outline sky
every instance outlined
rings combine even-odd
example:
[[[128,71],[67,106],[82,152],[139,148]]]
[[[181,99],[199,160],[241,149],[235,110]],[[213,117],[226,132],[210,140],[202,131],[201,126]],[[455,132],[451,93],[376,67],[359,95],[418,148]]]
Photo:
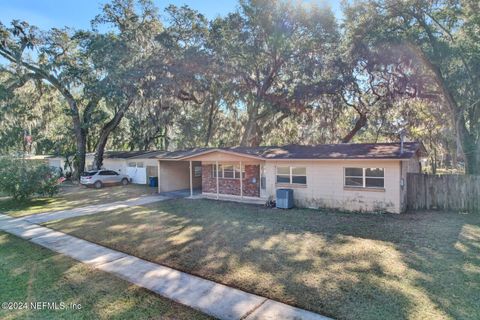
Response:
[[[94,18],[100,11],[101,5],[108,1],[104,0],[0,0],[0,21],[7,26],[13,19],[24,20],[42,29],[48,29],[54,27],[61,27],[68,26],[77,29],[90,27],[90,20]],[[170,4],[181,6],[185,4],[199,11],[209,19],[225,15],[229,12],[234,11],[238,4],[237,0],[155,0],[156,5],[162,10]],[[340,15],[340,0],[304,0],[307,2],[327,2],[332,8],[338,17]]]

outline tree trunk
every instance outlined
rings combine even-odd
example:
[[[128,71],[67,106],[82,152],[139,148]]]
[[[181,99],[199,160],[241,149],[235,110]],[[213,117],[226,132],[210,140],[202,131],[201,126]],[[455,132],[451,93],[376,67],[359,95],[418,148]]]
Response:
[[[86,149],[87,132],[85,128],[83,128],[78,109],[77,103],[71,94],[65,90],[62,94],[66,99],[68,103],[70,108],[75,137],[76,145],[76,155],[77,165],[75,174],[74,178],[79,179],[80,175],[85,171]]]
[[[124,114],[131,104],[132,104],[133,100],[129,100],[125,106],[121,108],[117,111],[112,120],[110,120],[102,129],[98,141],[95,154],[94,161],[94,167],[98,170],[100,170],[103,164],[105,147],[107,143],[110,134],[118,125],[123,118]]]
[[[258,108],[256,103],[253,107],[253,110],[247,107],[248,118],[243,135],[241,141],[240,145],[243,146],[253,147],[261,145],[262,140],[262,133],[259,126],[258,121]]]
[[[433,150],[433,156],[431,158],[431,164],[432,174],[434,174],[434,176],[437,172],[437,153],[436,148],[432,148]]]
[[[343,138],[341,140],[342,143],[349,143],[352,139],[362,128],[366,126],[367,122],[367,117],[366,113],[364,113],[358,112],[360,116],[357,120],[353,129]]]
[[[251,147],[259,146],[262,140],[261,135],[260,129],[257,122],[256,117],[250,117],[250,115],[246,125],[244,133],[242,137],[240,145],[242,146],[246,146]]]
[[[208,120],[207,129],[204,146],[208,148],[209,144],[212,134],[213,126],[213,121],[216,114],[217,107],[215,101],[215,99],[212,99],[209,110]]]
[[[465,173],[467,174],[476,175],[480,175],[480,147],[479,142],[475,143],[474,139],[468,132],[462,131],[464,132],[459,132],[461,138],[460,139],[464,156],[465,166]]]
[[[79,179],[80,175],[85,171],[86,153],[86,136],[83,130],[78,134],[76,134],[76,140],[77,150],[76,154],[77,164],[77,168],[75,176],[75,179]]]

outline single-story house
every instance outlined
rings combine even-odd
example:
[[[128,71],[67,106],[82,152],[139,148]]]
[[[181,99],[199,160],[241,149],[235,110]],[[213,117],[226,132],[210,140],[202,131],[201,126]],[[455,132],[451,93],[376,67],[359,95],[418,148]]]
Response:
[[[158,189],[159,193],[189,188],[191,196],[198,194],[208,198],[260,202],[275,198],[276,190],[280,188],[294,189],[295,204],[300,207],[319,208],[333,208],[352,211],[381,211],[399,213],[406,209],[406,173],[421,171],[420,159],[426,155],[424,145],[418,142],[399,143],[346,144],[269,146],[257,147],[200,148],[168,152],[151,152],[148,157],[156,159],[159,179]]]

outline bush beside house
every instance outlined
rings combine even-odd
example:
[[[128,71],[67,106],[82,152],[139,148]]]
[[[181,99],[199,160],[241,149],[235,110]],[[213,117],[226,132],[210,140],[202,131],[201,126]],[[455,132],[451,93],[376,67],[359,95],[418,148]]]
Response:
[[[0,160],[0,192],[12,197],[15,199],[28,199],[35,195],[44,196],[52,196],[58,193],[58,180],[60,177],[59,173],[54,171],[54,170],[44,163],[32,161],[28,161],[23,159],[2,157]]]

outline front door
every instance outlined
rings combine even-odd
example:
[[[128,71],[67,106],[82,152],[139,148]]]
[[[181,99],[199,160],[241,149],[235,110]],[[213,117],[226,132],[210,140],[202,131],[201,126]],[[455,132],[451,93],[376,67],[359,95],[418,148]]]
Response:
[[[261,198],[265,198],[266,196],[266,179],[265,168],[263,164],[261,164],[260,167],[260,196]]]

